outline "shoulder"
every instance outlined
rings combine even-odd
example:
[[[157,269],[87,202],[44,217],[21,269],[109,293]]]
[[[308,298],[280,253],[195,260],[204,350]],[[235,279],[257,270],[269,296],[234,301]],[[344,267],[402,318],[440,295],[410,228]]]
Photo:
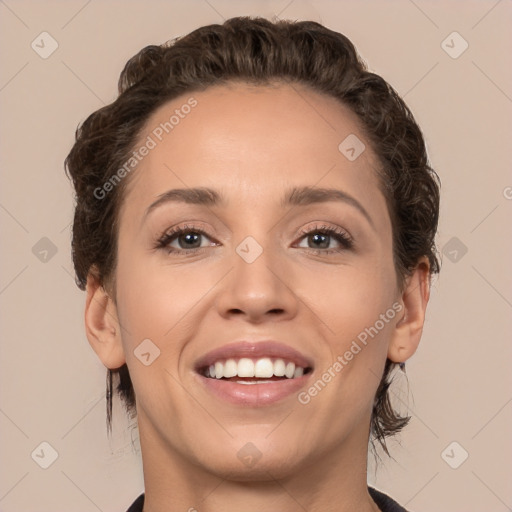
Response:
[[[132,504],[126,512],[142,512],[144,503],[144,494],[141,494]]]
[[[371,487],[368,487],[369,494],[382,512],[406,512],[408,511],[391,498],[385,494]]]

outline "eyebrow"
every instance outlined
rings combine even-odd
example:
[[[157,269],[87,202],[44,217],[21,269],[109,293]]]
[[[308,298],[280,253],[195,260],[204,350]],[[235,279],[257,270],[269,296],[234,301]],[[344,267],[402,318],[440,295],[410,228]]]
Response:
[[[144,214],[143,218],[145,218],[154,210],[164,204],[171,202],[181,202],[189,204],[203,205],[211,207],[220,205],[225,203],[223,199],[218,192],[210,188],[204,187],[200,187],[196,188],[176,189],[169,190],[158,196],[156,200],[148,206]]]
[[[373,221],[366,209],[352,196],[340,190],[331,188],[319,188],[306,186],[304,187],[295,187],[289,190],[285,195],[281,203],[282,208],[288,205],[303,206],[317,203],[330,202],[343,202],[357,209],[366,219],[371,226],[375,228]]]
[[[326,202],[343,202],[357,209],[366,219],[372,227],[375,227],[372,219],[360,202],[350,195],[340,190],[331,188],[321,188],[305,186],[301,187],[294,187],[288,190],[284,195],[280,203],[281,208],[289,206],[304,206]],[[179,202],[210,207],[219,206],[224,206],[226,203],[226,199],[213,189],[206,187],[196,187],[198,188],[175,189],[169,190],[158,196],[156,200],[148,206],[144,214],[143,219],[145,219],[152,211],[165,204],[175,202]]]

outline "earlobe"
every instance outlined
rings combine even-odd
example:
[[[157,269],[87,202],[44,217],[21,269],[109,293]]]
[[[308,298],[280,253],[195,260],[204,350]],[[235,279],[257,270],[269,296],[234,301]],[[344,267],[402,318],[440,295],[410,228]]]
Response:
[[[404,362],[414,354],[418,346],[420,341],[424,323],[426,309],[430,294],[430,266],[427,258],[422,258],[412,273],[408,278],[401,298],[402,312],[400,318],[395,325],[393,334],[388,349],[388,357],[391,361],[399,363]]]
[[[106,291],[100,284],[98,279],[94,272],[90,272],[87,279],[86,290],[85,319],[85,326],[86,334],[90,344],[100,359],[107,368],[112,369],[116,369],[122,366],[126,362],[122,345],[120,327],[117,314],[117,309],[115,303]]]

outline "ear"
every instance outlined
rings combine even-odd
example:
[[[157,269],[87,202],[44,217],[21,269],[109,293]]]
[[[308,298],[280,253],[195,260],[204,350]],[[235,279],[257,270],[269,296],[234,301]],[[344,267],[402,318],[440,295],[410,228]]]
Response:
[[[424,324],[426,308],[430,295],[430,266],[427,257],[421,259],[414,271],[406,280],[406,284],[399,302],[402,305],[401,316],[396,325],[388,348],[388,358],[394,362],[404,362],[414,354],[419,344]]]
[[[90,344],[104,365],[110,369],[116,369],[122,366],[126,362],[122,345],[120,325],[118,319],[116,306],[113,300],[106,291],[100,284],[96,272],[91,271],[87,277],[86,290],[85,321],[86,334]]]

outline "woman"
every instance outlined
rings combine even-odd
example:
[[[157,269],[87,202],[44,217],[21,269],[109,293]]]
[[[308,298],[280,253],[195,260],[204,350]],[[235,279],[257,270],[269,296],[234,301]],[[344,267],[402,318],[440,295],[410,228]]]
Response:
[[[92,114],[77,131],[76,142],[65,162],[77,193],[73,233],[73,255],[79,288],[86,290],[85,319],[87,338],[107,369],[107,416],[111,422],[112,390],[117,390],[129,410],[136,407],[146,492],[128,509],[132,512],[193,511],[405,511],[387,495],[366,486],[368,439],[386,447],[385,438],[400,431],[409,421],[393,410],[388,389],[393,372],[414,354],[420,340],[432,274],[439,272],[434,241],[439,212],[438,178],[428,163],[423,136],[407,106],[381,77],[367,71],[349,39],[314,22],[271,22],[263,19],[233,18],[220,25],[203,27],[166,45],[146,47],[128,62],[120,77],[118,100]]]

